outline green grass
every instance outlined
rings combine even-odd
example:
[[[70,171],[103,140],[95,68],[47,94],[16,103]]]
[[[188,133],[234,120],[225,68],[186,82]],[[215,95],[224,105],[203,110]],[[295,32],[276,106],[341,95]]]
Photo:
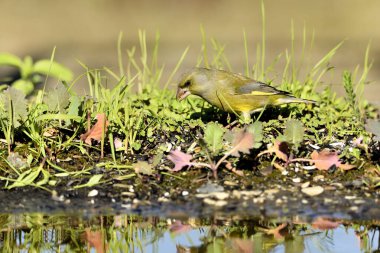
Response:
[[[85,63],[79,63],[85,72],[71,81],[65,79],[51,90],[36,90],[27,99],[23,92],[13,88],[4,89],[0,97],[0,124],[3,149],[0,154],[0,187],[5,188],[32,186],[50,190],[68,178],[85,178],[71,187],[90,187],[109,184],[112,178],[128,178],[136,176],[136,161],[138,157],[145,157],[145,173],[167,173],[167,156],[169,151],[179,147],[191,154],[197,146],[202,150],[196,154],[196,160],[208,160],[211,165],[225,155],[217,167],[222,170],[226,163],[236,164],[239,159],[228,157],[228,137],[220,144],[220,152],[211,156],[203,141],[197,141],[214,121],[218,121],[224,129],[236,117],[215,109],[201,99],[192,97],[183,102],[175,101],[175,91],[167,89],[179,71],[189,48],[178,54],[178,62],[172,71],[158,65],[159,33],[152,49],[148,49],[145,32],[139,31],[139,46],[128,49],[123,48],[122,33],[118,39],[118,71],[106,67],[102,69],[89,69]],[[380,161],[372,161],[367,149],[372,143],[371,134],[364,129],[366,118],[377,118],[377,113],[362,97],[362,92],[370,66],[368,48],[362,70],[358,67],[353,74],[345,72],[341,79],[347,95],[339,98],[327,85],[321,88],[321,81],[331,68],[330,62],[342,44],[341,42],[312,66],[303,66],[302,62],[307,55],[306,45],[313,44],[314,37],[308,43],[305,29],[299,56],[296,51],[293,27],[291,34],[291,51],[286,50],[269,64],[265,54],[265,24],[263,21],[263,38],[256,48],[256,64],[249,66],[250,52],[245,33],[243,31],[243,47],[246,65],[244,70],[233,69],[224,53],[225,45],[214,39],[209,40],[201,27],[202,42],[200,55],[197,65],[213,68],[220,68],[243,73],[261,81],[270,82],[268,75],[282,57],[285,62],[278,88],[292,92],[295,96],[318,101],[317,105],[292,105],[282,108],[269,108],[259,115],[254,115],[256,121],[262,121],[262,132],[260,136],[264,145],[255,145],[251,147],[258,153],[266,150],[266,144],[273,144],[276,140],[287,141],[292,148],[292,156],[304,158],[309,156],[308,143],[323,146],[336,142],[346,143],[345,147],[339,150],[343,161],[363,167],[364,163],[370,166]],[[81,136],[96,123],[95,116],[102,113],[106,115],[109,124],[106,130],[102,125],[99,141],[92,141],[92,145],[86,144]],[[71,89],[81,79],[88,80],[88,96],[80,96]],[[112,177],[103,177],[89,171],[94,166],[105,168]],[[362,146],[353,146],[349,141],[363,137]],[[284,131],[285,123],[295,118],[297,127],[290,126]],[[273,155],[254,159],[258,161],[274,161]],[[56,66],[53,77],[60,77]],[[167,79],[163,80],[163,72],[169,73]],[[156,159],[156,163],[148,162],[149,158]],[[299,134],[290,128],[303,130]],[[209,132],[205,138],[206,144],[210,136]],[[244,125],[240,123],[237,128],[243,129]],[[74,167],[65,161],[73,161]],[[308,73],[301,77],[300,71]],[[49,76],[48,70],[42,74]]]

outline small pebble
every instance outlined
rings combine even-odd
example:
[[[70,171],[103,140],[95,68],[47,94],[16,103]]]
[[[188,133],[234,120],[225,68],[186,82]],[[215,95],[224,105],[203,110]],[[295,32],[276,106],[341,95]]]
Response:
[[[170,193],[169,192],[165,192],[164,195],[164,197],[169,197],[170,195]]]
[[[188,196],[189,194],[189,192],[187,191],[182,191],[182,196]]]
[[[314,165],[310,165],[312,166],[303,166],[303,169],[308,170],[315,170],[316,168],[316,166]]]
[[[320,181],[324,181],[324,176],[322,175],[318,175],[314,177],[313,178],[314,183],[315,182]]]
[[[356,212],[360,209],[356,206],[352,206],[351,208],[350,206],[350,210]]]
[[[323,193],[324,189],[323,187],[319,186],[315,186],[313,187],[302,188],[301,190],[302,192],[309,196],[316,196],[322,193]]]
[[[295,183],[300,183],[301,182],[301,178],[294,178],[291,180]]]
[[[88,193],[88,197],[94,197],[98,195],[98,190],[94,189],[92,190]]]

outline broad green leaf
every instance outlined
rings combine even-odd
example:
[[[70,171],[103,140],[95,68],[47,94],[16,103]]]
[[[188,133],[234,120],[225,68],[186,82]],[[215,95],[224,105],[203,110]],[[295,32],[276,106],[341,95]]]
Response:
[[[25,94],[22,92],[12,87],[9,87],[9,88],[0,94],[0,104],[2,104],[2,107],[8,114],[11,109],[13,113],[13,120],[12,118],[13,125],[16,129],[19,125],[20,127],[19,119],[23,121],[24,120],[26,119],[27,115],[27,101],[25,98]]]
[[[22,79],[26,79],[30,78],[30,76],[33,72],[33,60],[30,56],[26,56],[22,65],[21,66],[20,73],[21,71],[21,77]]]
[[[291,119],[286,123],[286,127],[284,133],[284,134],[286,141],[293,144],[297,147],[303,140],[304,134],[304,130],[305,132],[303,125],[299,120]]]
[[[28,95],[32,93],[34,89],[34,84],[30,80],[20,79],[12,83],[12,87],[23,92],[26,95]]]
[[[365,129],[369,132],[370,132],[375,135],[374,140],[379,141],[380,141],[380,122],[378,120],[370,119],[366,122]]]
[[[73,74],[71,70],[56,62],[50,60],[44,59],[45,60],[40,60],[35,63],[33,67],[33,72],[45,75],[54,77],[60,80],[67,81],[71,81],[73,78]]]
[[[0,53],[0,66],[12,66],[16,67],[21,68],[22,64],[23,64],[21,59],[18,57],[12,54],[6,53]]]
[[[225,130],[220,124],[213,122],[212,122],[208,124],[207,125],[205,130],[204,139],[208,147],[213,154],[218,154],[218,153],[223,147],[223,137]]]
[[[54,89],[47,91],[47,93],[43,100],[45,104],[49,106],[49,111],[56,111],[63,112],[66,107],[67,107],[69,103],[69,99],[70,95],[67,90],[65,86],[61,84],[58,84]]]
[[[145,161],[137,161],[139,162],[135,163],[132,165],[134,169],[137,174],[152,175],[152,165]]]
[[[79,96],[73,95],[69,98],[70,103],[68,108],[67,110],[67,114],[71,116],[79,117],[79,108],[81,104],[81,98]],[[66,120],[66,125],[69,125],[71,122],[71,120]]]

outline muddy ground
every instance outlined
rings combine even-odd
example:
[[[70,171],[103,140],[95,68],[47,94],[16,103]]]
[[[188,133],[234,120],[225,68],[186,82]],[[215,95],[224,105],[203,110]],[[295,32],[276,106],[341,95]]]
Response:
[[[202,217],[231,215],[237,217],[289,217],[300,216],[307,219],[322,215],[336,218],[362,220],[380,220],[380,190],[369,188],[362,179],[361,172],[354,171],[343,174],[339,171],[333,171],[329,173],[309,172],[296,174],[291,171],[288,175],[275,171],[269,177],[246,172],[246,177],[238,178],[228,172],[221,173],[218,181],[208,179],[208,173],[201,171],[189,171],[183,181],[171,178],[149,177],[136,177],[124,182],[114,182],[104,187],[69,190],[65,187],[58,187],[56,192],[51,193],[47,191],[34,188],[21,188],[13,190],[0,190],[0,203],[2,213],[33,213],[38,212],[51,214],[57,213],[89,215],[104,214],[138,214],[144,216],[179,217]],[[313,189],[309,191],[304,189]]]

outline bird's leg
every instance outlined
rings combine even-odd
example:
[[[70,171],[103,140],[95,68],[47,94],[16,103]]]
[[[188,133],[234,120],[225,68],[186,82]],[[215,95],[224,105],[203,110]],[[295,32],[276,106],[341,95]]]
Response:
[[[252,121],[250,112],[242,112],[241,115],[243,119],[243,123],[246,124],[250,124]]]
[[[225,127],[228,129],[230,129],[234,126],[240,121],[238,120],[234,120],[234,121],[230,123]]]

